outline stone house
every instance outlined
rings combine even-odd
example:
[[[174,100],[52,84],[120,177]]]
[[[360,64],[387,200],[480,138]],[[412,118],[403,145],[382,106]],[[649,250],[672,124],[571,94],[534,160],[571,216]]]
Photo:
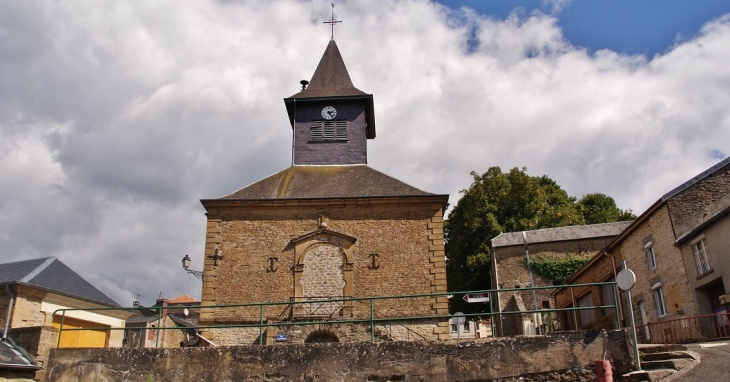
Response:
[[[572,284],[612,280],[623,259],[636,275],[637,280],[632,290],[634,316],[637,325],[714,313],[723,308],[720,297],[726,294],[726,286],[730,281],[730,174],[730,158],[727,158],[667,193],[645,211],[587,264],[567,281]],[[560,307],[575,305],[575,301],[582,299],[587,304],[598,306],[606,293],[593,287],[573,291],[572,298],[565,289],[555,292]],[[561,318],[567,327],[586,327],[586,324],[568,317]],[[648,331],[644,335],[652,337]]]
[[[218,305],[275,302],[299,302],[291,305],[268,305],[262,312],[257,305],[223,309],[201,308],[200,325],[258,325],[260,319],[269,324],[306,320],[363,319],[370,316],[369,301],[340,302],[336,299],[446,292],[443,221],[448,196],[425,192],[367,166],[367,142],[376,136],[373,97],[354,87],[335,41],[331,39],[310,82],[302,81],[302,91],[284,100],[293,135],[292,166],[221,198],[200,200],[207,212],[207,225],[201,305]],[[344,341],[370,340],[370,326],[365,324],[324,324],[304,326],[269,326],[264,333],[266,344],[282,338],[289,342]],[[375,300],[373,311],[378,318],[448,315],[447,296],[416,298]],[[390,339],[425,338],[449,338],[448,319],[382,325],[378,328],[379,336]],[[251,326],[201,330],[208,340],[224,345],[260,343],[259,328]]]
[[[58,345],[62,347],[118,347],[122,345],[123,330],[105,330],[115,328],[122,328],[126,319],[132,314],[123,310],[120,305],[85,280],[55,257],[44,258],[0,264],[0,325],[3,329],[3,341],[9,339],[35,359],[35,365],[41,367],[45,365],[50,348]],[[60,313],[54,314],[58,309],[89,309],[92,308],[121,308],[117,310],[90,311],[82,310],[68,311],[63,318]],[[97,328],[86,330],[63,331],[59,342],[58,334],[62,319],[64,329]]]
[[[198,325],[199,317],[199,309],[200,301],[188,295],[182,295],[169,300],[162,298],[158,299],[153,307],[145,308],[140,307],[134,314],[126,320],[126,326],[124,342],[123,346],[129,348],[180,347],[195,346],[199,343],[198,331],[194,328]],[[157,330],[158,325],[164,328],[175,328],[179,330],[166,329]]]
[[[600,251],[631,223],[629,221],[612,223],[570,226],[517,232],[503,233],[492,239],[491,278],[492,288],[498,292],[493,299],[493,309],[495,313],[504,312],[516,312],[555,308],[555,302],[552,297],[550,289],[536,290],[534,294],[530,291],[519,290],[531,286],[530,276],[526,263],[526,251],[533,258],[541,257],[564,258],[570,255],[584,257],[589,257]],[[535,314],[526,314],[513,313],[501,315],[495,319],[495,336],[534,334],[558,329],[555,314],[551,313]],[[554,281],[533,273],[534,287],[552,286]]]

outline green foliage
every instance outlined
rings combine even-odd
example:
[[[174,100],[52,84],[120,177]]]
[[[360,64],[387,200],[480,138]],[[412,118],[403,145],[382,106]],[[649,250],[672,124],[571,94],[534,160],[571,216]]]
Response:
[[[557,284],[561,284],[587,263],[592,256],[577,256],[569,253],[566,257],[546,256],[538,256],[531,258],[531,267],[533,272],[547,279],[555,281]],[[527,261],[525,257],[523,263],[527,269]]]
[[[578,203],[580,209],[584,217],[586,224],[593,224],[613,222],[634,220],[636,217],[630,209],[626,210],[622,210],[617,207],[614,199],[609,196],[599,193],[584,194],[584,196]]]
[[[445,222],[448,290],[453,291],[482,290],[490,288],[490,240],[502,232],[510,232],[564,226],[571,223],[582,224],[583,218],[576,204],[576,198],[570,196],[554,181],[546,176],[529,176],[524,169],[514,168],[504,174],[499,167],[491,167],[482,175],[472,172],[474,181],[468,190],[462,190],[463,195]],[[451,311],[461,311],[467,313],[474,313],[487,308],[482,304],[467,304],[459,299],[451,299]]]
[[[145,377],[145,378],[144,382],[154,382],[155,380],[154,375],[152,373],[148,373]]]
[[[491,167],[482,175],[472,172],[473,182],[469,188],[461,191],[463,195],[451,212],[444,225],[446,238],[447,276],[449,292],[491,289],[490,270],[490,241],[501,233],[584,224],[603,223],[635,219],[631,211],[618,209],[612,198],[602,194],[588,194],[579,201],[574,197],[569,196],[555,181],[546,176],[531,176],[526,173],[526,168],[513,168],[504,174],[499,167]],[[472,313],[488,310],[488,304],[468,304],[455,297],[450,303],[450,310]]]

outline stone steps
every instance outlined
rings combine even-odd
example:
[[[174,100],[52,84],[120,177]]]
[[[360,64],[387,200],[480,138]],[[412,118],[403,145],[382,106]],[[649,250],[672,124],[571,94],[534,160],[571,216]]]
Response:
[[[622,381],[627,382],[659,381],[667,377],[688,366],[697,359],[697,355],[681,345],[658,345],[654,346],[645,346],[640,349],[641,357],[641,370],[622,375]]]

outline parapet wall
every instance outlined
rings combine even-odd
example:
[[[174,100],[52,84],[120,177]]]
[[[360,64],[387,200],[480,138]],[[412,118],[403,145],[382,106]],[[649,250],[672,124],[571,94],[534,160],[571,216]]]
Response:
[[[517,337],[472,341],[425,343],[421,342],[384,342],[326,343],[268,346],[211,347],[166,349],[52,349],[47,372],[47,381],[196,381],[388,381],[480,381],[528,375],[528,380],[544,380],[538,375],[563,371],[574,376],[576,371],[590,373],[595,361],[605,359],[613,360],[614,375],[626,373],[631,364],[626,331],[580,332],[576,331],[529,337]]]

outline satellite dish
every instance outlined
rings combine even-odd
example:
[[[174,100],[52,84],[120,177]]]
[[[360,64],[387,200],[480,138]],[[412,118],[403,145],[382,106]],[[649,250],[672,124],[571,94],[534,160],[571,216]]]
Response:
[[[634,285],[636,281],[636,277],[633,271],[629,269],[623,269],[618,273],[616,277],[616,281],[618,286],[621,290],[630,290]]]

